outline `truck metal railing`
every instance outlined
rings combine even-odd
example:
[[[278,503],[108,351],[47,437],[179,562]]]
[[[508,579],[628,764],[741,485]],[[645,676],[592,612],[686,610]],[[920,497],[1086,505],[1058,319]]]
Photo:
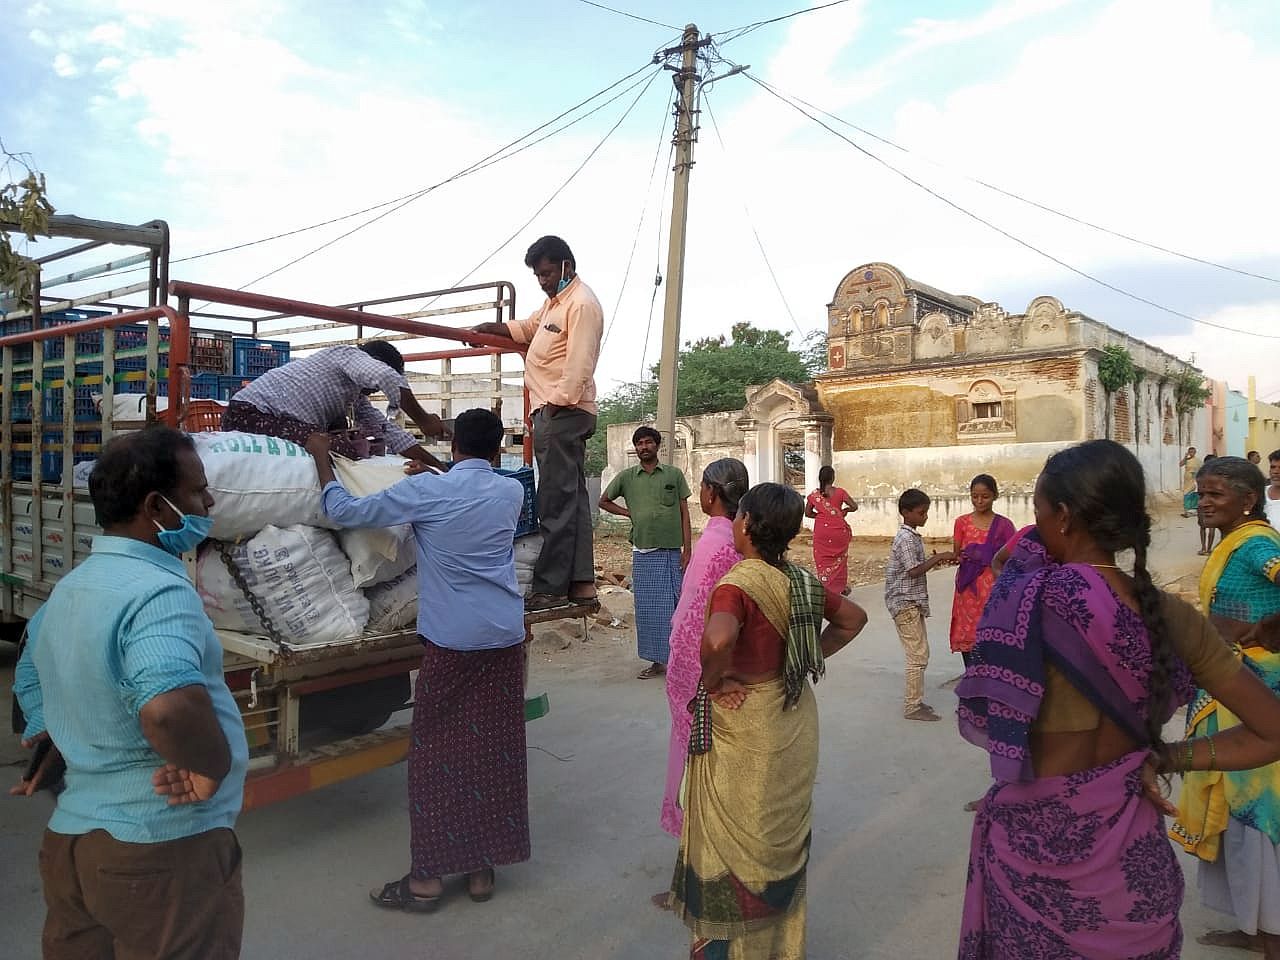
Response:
[[[30,493],[27,507],[31,546],[27,584],[41,594],[53,589],[48,567],[65,572],[73,567],[78,541],[74,471],[77,456],[95,453],[114,433],[113,402],[114,376],[101,373],[82,375],[77,368],[88,362],[101,363],[101,371],[114,370],[117,357],[146,357],[147,406],[154,418],[160,348],[159,319],[167,320],[170,333],[169,370],[180,371],[186,366],[189,337],[186,319],[170,307],[157,306],[0,337],[0,512],[0,529],[5,532],[0,558],[0,613],[14,613],[16,495]],[[147,324],[146,347],[116,352],[115,329],[124,325]],[[76,406],[86,387],[100,387],[103,398],[101,415],[87,421]],[[61,481],[52,484],[44,479],[44,458],[61,445]],[[102,353],[77,354],[77,335],[102,331]],[[43,343],[62,339],[63,357],[46,362]],[[27,482],[15,479],[15,458],[25,452],[30,470]],[[165,421],[176,425],[182,409],[175,403],[165,412]],[[13,407],[20,402],[29,407],[29,416],[16,421]],[[47,539],[45,527],[49,520],[57,520],[57,531]],[[31,359],[18,360],[17,351],[26,345]],[[61,408],[61,416],[55,420],[45,414]]]
[[[490,356],[490,370],[468,376],[493,382],[493,396],[500,401],[502,393],[502,357],[507,354],[523,355],[524,348],[504,339],[425,321],[422,317],[492,310],[498,321],[515,319],[515,289],[508,280],[359,301],[339,307],[180,281],[175,282],[168,287],[180,314],[190,319],[208,315],[191,311],[192,301],[203,301],[202,308],[215,305],[268,312],[266,316],[238,318],[251,326],[254,336],[273,337],[318,333],[337,335],[314,343],[296,344],[294,349],[300,352],[365,341],[371,331],[389,331],[398,335],[386,338],[419,341],[437,339],[461,344],[458,348],[405,353],[405,363],[442,361],[442,398],[447,419],[450,394],[447,385],[453,376],[452,363],[455,359]],[[400,313],[379,313],[369,309],[493,289],[494,298],[477,303]],[[526,464],[533,462],[528,392],[523,390],[523,458]],[[311,325],[275,326],[298,317],[327,322]],[[354,337],[344,332],[354,327]]]

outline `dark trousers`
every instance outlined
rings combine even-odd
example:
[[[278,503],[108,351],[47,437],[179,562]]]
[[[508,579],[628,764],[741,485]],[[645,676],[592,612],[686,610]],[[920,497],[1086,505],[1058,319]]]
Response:
[[[533,445],[539,471],[537,499],[543,547],[533,571],[532,592],[565,597],[572,582],[595,583],[590,504],[586,486],[585,467],[586,440],[595,432],[597,416],[576,408],[560,408],[554,417],[547,417],[544,407],[533,416]]]
[[[44,960],[235,960],[239,957],[244,915],[240,847],[232,829],[218,829],[178,840],[155,843],[124,843],[100,829],[83,835],[65,835],[46,830],[38,859],[47,911],[42,940]]]

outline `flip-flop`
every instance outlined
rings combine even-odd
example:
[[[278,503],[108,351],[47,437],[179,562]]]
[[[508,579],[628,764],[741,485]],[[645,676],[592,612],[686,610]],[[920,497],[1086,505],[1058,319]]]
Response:
[[[389,882],[379,890],[371,890],[369,894],[372,902],[379,907],[417,913],[433,913],[439,906],[443,896],[425,897],[413,893],[408,874],[398,880]]]
[[[468,875],[468,891],[470,899],[474,902],[481,903],[491,900],[494,894],[496,885],[496,874],[493,868],[491,867],[475,873],[483,873],[488,875],[488,887],[479,891],[474,891],[471,887],[471,881],[474,874]]]
[[[641,670],[637,675],[637,679],[645,680],[657,678],[665,675],[666,669],[663,665],[651,662],[648,666]]]
[[[568,606],[571,602],[568,597],[537,593],[533,593],[526,598],[524,605],[526,612],[538,612]]]

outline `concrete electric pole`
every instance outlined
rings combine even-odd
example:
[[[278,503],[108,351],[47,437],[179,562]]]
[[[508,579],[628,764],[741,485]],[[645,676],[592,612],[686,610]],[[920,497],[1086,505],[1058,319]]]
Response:
[[[693,150],[698,128],[695,113],[697,76],[696,67],[697,50],[707,41],[701,40],[696,25],[687,24],[681,45],[666,52],[682,52],[682,66],[673,79],[678,93],[676,109],[674,179],[670,227],[662,344],[660,360],[656,425],[663,438],[661,454],[663,460],[671,463],[676,443],[674,427],[678,372],[678,361],[690,171],[693,164]]]

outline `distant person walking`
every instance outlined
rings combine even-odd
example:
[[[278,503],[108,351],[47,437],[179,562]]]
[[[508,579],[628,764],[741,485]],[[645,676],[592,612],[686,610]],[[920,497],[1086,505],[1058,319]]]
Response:
[[[1189,446],[1185,454],[1179,461],[1179,466],[1182,470],[1183,509],[1182,517],[1189,517],[1196,511],[1198,503],[1198,495],[1196,491],[1196,475],[1202,464],[1200,459],[1197,455],[1197,447]]]
[[[807,496],[805,516],[815,521],[813,537],[813,555],[819,578],[827,589],[839,595],[848,595],[848,551],[853,535],[846,516],[858,509],[857,503],[842,488],[834,486],[835,474],[833,466],[825,465],[819,470],[819,487]]]
[[[638,675],[639,680],[663,676],[670,655],[669,644],[673,616],[681,590],[682,574],[691,556],[691,527],[687,501],[691,491],[680,469],[660,462],[658,454],[663,437],[656,429],[643,425],[632,434],[638,465],[621,470],[607,486],[598,504],[603,511],[631,519],[632,576],[639,657],[650,662]],[[625,508],[614,502],[620,498],[626,501]]]
[[[999,494],[996,480],[988,474],[979,474],[970,483],[970,493],[973,512],[957,517],[953,529],[954,553],[960,564],[956,575],[950,634],[951,651],[961,653],[966,665],[970,665],[970,653],[975,643],[977,626],[995,580],[991,563],[1001,548],[1017,532],[1008,518],[994,512],[993,505]]]

